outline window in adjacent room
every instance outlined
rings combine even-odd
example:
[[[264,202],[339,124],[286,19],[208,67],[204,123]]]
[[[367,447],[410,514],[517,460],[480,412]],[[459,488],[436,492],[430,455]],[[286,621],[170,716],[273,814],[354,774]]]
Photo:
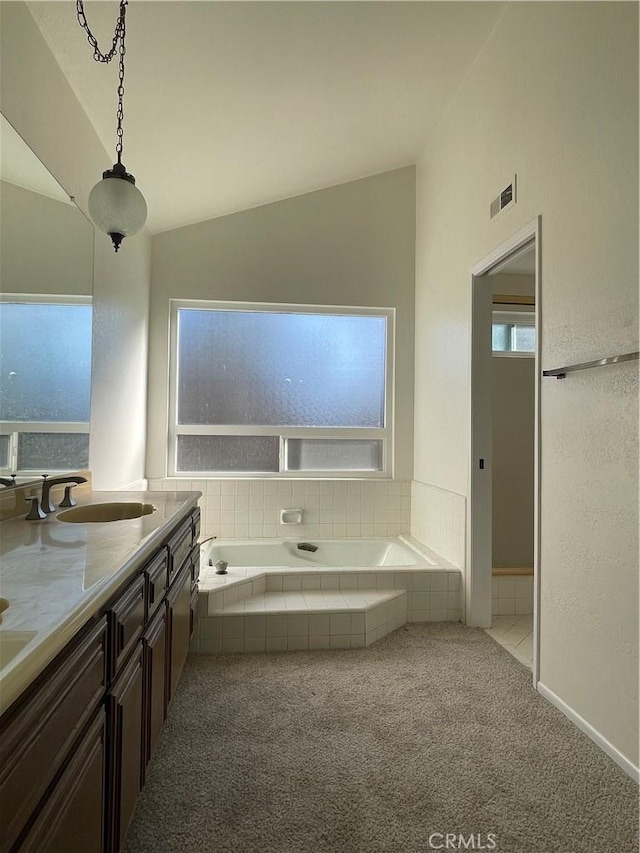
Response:
[[[378,477],[391,475],[391,430],[393,310],[301,306],[172,302],[169,476],[337,476]]]
[[[533,311],[510,311],[502,312],[494,311],[492,323],[492,348],[493,354],[498,356],[535,357],[535,315]]]
[[[89,463],[89,413],[90,409],[92,309],[90,298],[3,294],[0,300],[0,472],[36,473],[86,469]]]

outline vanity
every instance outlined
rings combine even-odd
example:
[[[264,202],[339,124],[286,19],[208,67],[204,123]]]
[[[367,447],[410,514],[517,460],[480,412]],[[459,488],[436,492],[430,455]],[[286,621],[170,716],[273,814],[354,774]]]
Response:
[[[200,512],[196,504],[200,492],[93,492],[88,489],[78,496],[78,508],[124,501],[154,506],[153,513],[114,521],[67,523],[53,514],[36,523],[14,518],[0,524],[0,546],[2,550],[0,651],[0,851],[81,851],[85,853],[119,853],[187,655],[194,627],[198,592]]]

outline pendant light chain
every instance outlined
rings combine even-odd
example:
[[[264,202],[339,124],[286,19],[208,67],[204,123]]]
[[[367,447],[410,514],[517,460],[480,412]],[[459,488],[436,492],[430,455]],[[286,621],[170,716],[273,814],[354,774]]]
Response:
[[[111,49],[108,53],[104,53],[100,50],[97,40],[90,29],[85,14],[83,0],[76,0],[76,7],[78,23],[86,32],[88,41],[94,51],[93,55],[95,60],[102,63],[109,63],[118,51],[119,57],[119,82],[117,90],[118,100],[117,113],[117,142],[116,146],[117,162],[121,164],[123,145],[123,130],[122,126],[124,115],[123,105],[124,89],[124,78],[125,74],[124,61],[126,51],[125,44],[126,27],[125,19],[128,0],[120,0],[120,12],[113,36]]]

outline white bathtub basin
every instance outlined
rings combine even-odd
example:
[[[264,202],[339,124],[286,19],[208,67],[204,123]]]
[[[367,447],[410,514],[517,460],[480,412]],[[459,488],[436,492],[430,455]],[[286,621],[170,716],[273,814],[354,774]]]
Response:
[[[311,544],[318,545],[318,550],[314,553],[298,549],[295,541],[216,542],[208,543],[203,554],[205,565],[210,560],[213,565],[220,560],[226,561],[230,567],[322,567],[429,566],[433,564],[398,540],[391,539],[367,540],[360,539],[348,540],[333,540],[312,540]]]

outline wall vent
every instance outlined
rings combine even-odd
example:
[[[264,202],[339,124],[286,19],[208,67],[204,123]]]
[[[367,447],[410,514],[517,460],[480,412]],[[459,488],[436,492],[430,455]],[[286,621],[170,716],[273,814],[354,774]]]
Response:
[[[515,174],[513,179],[490,204],[490,218],[494,217],[499,213],[515,205],[516,201],[516,177]]]

